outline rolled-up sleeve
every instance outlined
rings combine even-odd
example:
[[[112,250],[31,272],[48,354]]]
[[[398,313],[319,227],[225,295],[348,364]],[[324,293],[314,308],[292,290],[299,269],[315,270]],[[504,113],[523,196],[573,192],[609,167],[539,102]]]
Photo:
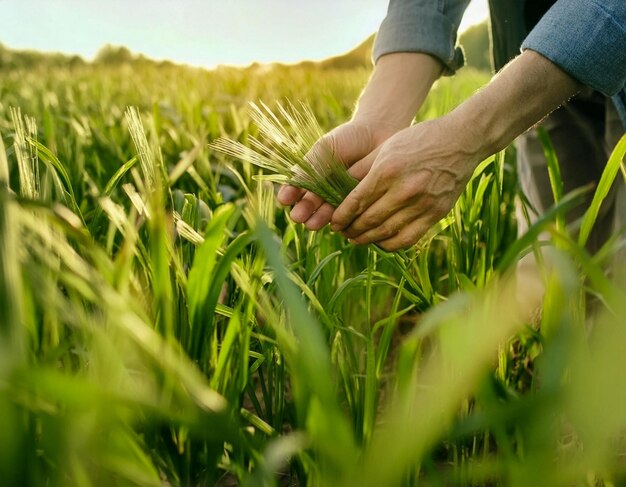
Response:
[[[545,56],[579,81],[607,95],[615,95],[623,89],[626,82],[626,0],[558,0],[548,11],[530,33],[522,44],[522,50],[530,49]]]
[[[378,32],[373,51],[373,58],[375,62],[383,55],[396,52],[422,52],[437,57],[445,66],[444,74],[450,75],[463,65],[464,60],[462,50],[456,46],[457,31],[464,12],[470,0],[390,0],[388,12]]]

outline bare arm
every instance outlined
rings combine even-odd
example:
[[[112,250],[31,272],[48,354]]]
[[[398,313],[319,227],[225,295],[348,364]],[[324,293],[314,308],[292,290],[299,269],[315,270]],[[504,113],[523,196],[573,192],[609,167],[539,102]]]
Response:
[[[522,133],[580,90],[582,85],[546,58],[528,49],[512,62],[484,88],[447,115],[437,119],[406,128],[387,140],[370,162],[371,169],[362,181],[333,214],[331,227],[360,244],[375,242],[387,250],[394,250],[412,245],[435,223],[449,212],[463,190],[477,164],[483,159],[505,147]]]
[[[375,121],[397,131],[409,126],[428,93],[432,85],[441,74],[442,70],[441,62],[429,55],[420,53],[395,53],[383,56],[379,59],[372,75],[357,104],[353,120]]]
[[[506,147],[518,136],[540,121],[546,116],[582,89],[583,85],[577,81],[545,57],[531,50],[527,50],[512,62],[490,82],[488,86],[478,92],[449,114],[454,123],[465,126],[470,137],[468,141],[474,140],[474,151],[483,159]]]

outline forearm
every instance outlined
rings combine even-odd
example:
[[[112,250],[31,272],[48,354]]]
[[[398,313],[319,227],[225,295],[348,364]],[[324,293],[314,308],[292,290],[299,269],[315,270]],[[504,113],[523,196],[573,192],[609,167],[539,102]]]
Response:
[[[520,135],[578,92],[584,86],[546,58],[532,50],[527,50],[513,61],[504,69],[484,88],[468,99],[447,116],[455,129],[454,133],[459,134],[464,137],[463,141],[469,152],[476,155],[474,159],[479,161],[504,148]]]
[[[416,113],[426,97],[432,85],[442,73],[442,63],[435,58],[427,54],[419,53],[393,53],[381,57],[378,61],[372,75],[359,100],[353,117],[355,121],[361,120],[372,121],[384,125],[387,130],[397,131],[410,125]]]

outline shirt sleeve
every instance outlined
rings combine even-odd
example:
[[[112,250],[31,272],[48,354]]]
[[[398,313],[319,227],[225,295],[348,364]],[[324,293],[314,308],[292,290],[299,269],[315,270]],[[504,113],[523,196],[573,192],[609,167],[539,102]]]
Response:
[[[464,12],[470,0],[390,0],[387,15],[378,32],[373,50],[374,63],[383,55],[396,52],[421,52],[435,56],[445,65],[444,74],[451,75],[464,64],[463,51],[456,45],[457,31]]]
[[[579,81],[607,95],[614,95],[623,89],[626,79],[626,0],[558,0],[541,19],[522,44],[522,50],[530,49],[545,56]]]

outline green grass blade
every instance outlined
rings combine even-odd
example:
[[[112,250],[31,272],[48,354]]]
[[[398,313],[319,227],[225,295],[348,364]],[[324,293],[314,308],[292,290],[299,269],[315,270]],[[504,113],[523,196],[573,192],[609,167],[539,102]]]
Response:
[[[548,133],[546,129],[542,127],[537,127],[537,134],[543,149],[544,154],[546,158],[548,173],[555,204],[557,204],[563,198],[564,187],[559,164],[555,149],[551,141]],[[556,215],[556,224],[557,228],[565,228],[565,219],[563,215]]]
[[[288,277],[277,244],[272,233],[262,221],[257,220],[257,234],[269,264],[274,271],[275,279],[290,317],[289,322],[297,339],[297,355],[290,359],[298,359],[290,364],[295,378],[304,387],[298,393],[308,395],[308,400],[299,404],[307,404],[307,409],[299,413],[305,415],[301,420],[307,424],[307,432],[311,435],[312,445],[321,456],[331,479],[354,461],[356,452],[353,436],[338,403],[334,388],[334,382],[329,351],[319,325],[310,315],[297,288]]]
[[[578,240],[579,245],[585,246],[599,213],[602,203],[608,194],[617,174],[624,160],[626,153],[626,136],[623,136],[619,141],[609,159],[598,184],[592,202],[583,217]]]
[[[191,341],[189,345],[189,353],[194,359],[199,360],[205,343],[211,339],[209,324],[213,322],[213,310],[219,296],[213,295],[220,292],[214,288],[213,273],[217,262],[218,254],[227,236],[227,230],[229,221],[236,211],[236,206],[228,204],[218,208],[214,213],[213,217],[206,230],[204,237],[204,242],[196,251],[193,264],[189,272],[188,283],[188,302],[191,331]]]
[[[564,214],[584,201],[584,196],[590,189],[584,187],[573,191],[564,196],[559,202],[545,212],[529,229],[526,234],[517,240],[511,245],[498,264],[498,269],[502,271],[512,265],[523,251],[534,243],[547,226],[560,214]]]
[[[541,127],[537,127],[537,134],[543,149],[546,158],[549,177],[555,203],[558,203],[563,196],[563,181],[561,176],[559,163],[557,158],[556,151],[545,128]]]
[[[4,185],[8,186],[9,178],[9,167],[8,160],[6,155],[5,146],[0,133],[0,185]]]
[[[134,156],[122,165],[109,180],[105,186],[103,190],[103,195],[109,196],[113,191],[125,174],[135,165],[138,160],[138,156]]]

